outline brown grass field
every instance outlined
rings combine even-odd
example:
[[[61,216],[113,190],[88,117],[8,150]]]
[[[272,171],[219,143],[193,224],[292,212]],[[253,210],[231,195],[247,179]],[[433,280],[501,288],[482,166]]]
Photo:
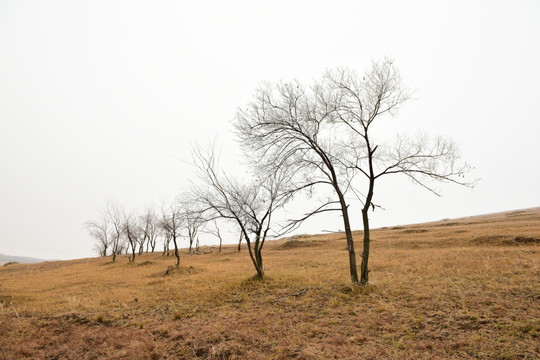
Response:
[[[200,255],[181,254],[181,270],[164,277],[165,271],[175,260],[157,253],[143,255],[130,264],[124,255],[114,264],[107,257],[31,264],[0,266],[0,359],[394,359],[540,359],[540,208],[373,230],[370,280],[372,284],[366,287],[350,286],[344,234],[301,236],[267,243],[263,252],[267,277],[263,282],[253,279],[254,270],[245,247],[239,254],[232,245],[220,253],[213,247],[202,248]],[[361,232],[355,232],[357,253],[361,253]]]

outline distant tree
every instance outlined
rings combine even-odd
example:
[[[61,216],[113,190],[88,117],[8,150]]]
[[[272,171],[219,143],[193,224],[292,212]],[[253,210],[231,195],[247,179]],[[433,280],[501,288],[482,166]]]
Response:
[[[217,219],[213,219],[211,222],[211,227],[210,225],[206,228],[206,232],[218,238],[219,240],[219,252],[223,251],[222,250],[222,243],[223,239],[221,229]]]
[[[450,139],[438,138],[432,141],[423,136],[411,140],[406,137],[401,137],[392,145],[376,144],[369,130],[376,119],[395,114],[400,105],[410,97],[402,83],[399,74],[392,61],[386,59],[373,65],[363,76],[357,76],[353,71],[340,69],[328,72],[319,83],[307,88],[298,82],[266,84],[256,91],[253,102],[238,111],[235,121],[236,130],[245,151],[262,172],[269,174],[284,164],[295,168],[299,186],[313,191],[313,187],[321,185],[331,187],[337,199],[324,202],[298,220],[298,224],[310,216],[323,212],[339,210],[343,219],[349,257],[351,281],[355,283],[368,284],[370,239],[368,210],[375,207],[373,200],[375,180],[384,175],[400,173],[406,175],[413,181],[433,191],[426,180],[445,181],[473,187],[475,182],[467,182],[462,179],[471,167],[465,163],[461,163],[457,147]],[[349,216],[348,191],[363,201],[362,213],[364,230],[364,237],[360,280],[358,277],[355,252]],[[355,178],[359,173],[367,179],[367,192],[362,196],[355,184]]]
[[[106,217],[98,221],[89,221],[83,224],[83,227],[86,229],[90,236],[96,240],[95,249],[99,256],[107,256],[109,248],[111,244],[111,240],[109,236],[109,222]]]
[[[242,251],[241,250],[241,245],[243,238],[243,233],[244,232],[240,231],[239,239],[237,249],[238,252]]]
[[[146,244],[146,252],[149,252],[150,248],[152,253],[154,252],[159,234],[159,230],[158,221],[154,208],[150,207],[147,207],[144,213],[140,216],[139,221],[139,225],[141,229],[142,235],[143,240],[140,247],[140,255],[144,250],[144,244]]]
[[[166,234],[165,236],[169,238],[173,241],[174,247],[174,254],[176,258],[176,262],[175,266],[179,268],[180,262],[179,249],[178,245],[178,241],[181,236],[181,230],[184,225],[185,227],[185,213],[182,208],[180,204],[174,203],[167,208],[162,206],[161,218],[160,223],[161,227]]]
[[[193,253],[193,244],[199,232],[205,225],[207,221],[204,217],[203,212],[200,208],[198,200],[196,199],[189,200],[187,193],[181,197],[183,198],[182,203],[184,213],[186,234],[189,241],[189,254]],[[197,252],[199,247],[196,247]]]
[[[123,242],[123,227],[124,215],[123,211],[121,207],[115,203],[111,201],[107,201],[104,212],[105,215],[108,219],[111,226],[111,233],[110,231],[111,243],[112,259],[113,263],[116,259],[116,256],[122,254],[127,248]]]
[[[163,226],[163,224],[161,221],[160,225],[161,233],[163,241],[163,254],[161,255],[165,255],[169,256],[170,254],[170,243],[172,239],[172,237],[169,231],[167,231],[167,228]]]
[[[122,227],[123,233],[127,241],[128,246],[131,250],[131,254],[132,254],[129,258],[129,262],[134,262],[136,254],[136,249],[138,244],[140,244],[140,240],[143,236],[143,233],[137,221],[137,217],[134,215],[125,215],[123,221]]]
[[[197,148],[193,152],[194,164],[199,171],[199,184],[192,189],[194,197],[198,199],[208,220],[218,219],[219,218],[231,221],[239,227],[246,241],[249,254],[259,278],[264,277],[264,270],[262,254],[262,250],[272,225],[272,217],[275,211],[284,206],[287,201],[291,199],[292,195],[286,187],[290,178],[287,173],[279,170],[272,175],[258,178],[254,177],[251,181],[243,183],[231,178],[219,169],[216,156],[213,148],[206,153]]]

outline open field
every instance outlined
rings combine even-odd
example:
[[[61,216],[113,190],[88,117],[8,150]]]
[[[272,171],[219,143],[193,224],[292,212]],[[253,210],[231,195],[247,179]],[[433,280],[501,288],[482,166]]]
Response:
[[[0,267],[0,346],[6,359],[326,359],[468,359],[539,359],[540,354],[540,208],[505,213],[373,230],[370,286],[353,288],[349,283],[347,250],[343,234],[304,236],[267,243],[263,252],[267,278],[263,282],[251,279],[255,272],[245,248],[239,254],[232,245],[219,254],[216,248],[201,248],[206,254],[188,256],[182,251],[180,271],[164,276],[167,267],[174,264],[174,258],[147,253],[130,264],[124,255],[114,264],[107,257],[35,264],[18,264]],[[361,232],[355,232],[357,254],[361,253]]]

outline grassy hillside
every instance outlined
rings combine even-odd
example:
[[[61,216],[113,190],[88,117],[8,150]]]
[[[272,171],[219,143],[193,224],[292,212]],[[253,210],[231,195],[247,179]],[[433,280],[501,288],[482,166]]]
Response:
[[[254,270],[246,250],[238,253],[232,245],[219,254],[216,248],[203,248],[204,254],[190,256],[182,252],[180,271],[164,276],[168,266],[174,264],[174,258],[152,253],[138,257],[133,265],[123,256],[114,264],[109,257],[0,267],[0,346],[7,359],[326,359],[431,359],[435,358],[538,359],[540,352],[540,208],[521,211],[375,230],[373,234],[370,287],[352,287],[349,282],[346,244],[343,234],[304,236],[267,243],[264,252],[267,278],[263,281],[253,280]],[[361,232],[356,232],[355,240],[360,253]]]

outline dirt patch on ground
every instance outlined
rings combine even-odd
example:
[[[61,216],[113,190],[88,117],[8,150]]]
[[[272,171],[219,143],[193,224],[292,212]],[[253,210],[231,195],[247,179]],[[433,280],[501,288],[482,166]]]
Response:
[[[509,245],[532,244],[540,244],[540,238],[528,237],[522,236],[518,236],[513,239],[509,240],[508,239],[505,243]]]
[[[19,264],[19,262],[13,261],[9,262],[6,263],[2,265],[4,266],[7,266]]]
[[[461,225],[457,222],[445,222],[445,223],[434,225],[434,227],[441,227],[452,226]]]
[[[141,263],[137,263],[136,267],[137,266],[145,266],[153,264],[154,262],[147,260]]]
[[[524,245],[529,245],[540,244],[540,238],[524,236],[497,235],[489,235],[487,236],[482,236],[474,238],[472,241],[474,244],[483,245],[505,246]]]
[[[296,240],[292,239],[294,240],[289,240],[284,243],[275,249],[281,250],[296,249],[294,248],[312,247],[319,246],[325,243],[327,241],[317,240]]]
[[[403,233],[407,234],[411,234],[422,233],[428,232],[428,230],[426,229],[408,229],[403,231]]]

